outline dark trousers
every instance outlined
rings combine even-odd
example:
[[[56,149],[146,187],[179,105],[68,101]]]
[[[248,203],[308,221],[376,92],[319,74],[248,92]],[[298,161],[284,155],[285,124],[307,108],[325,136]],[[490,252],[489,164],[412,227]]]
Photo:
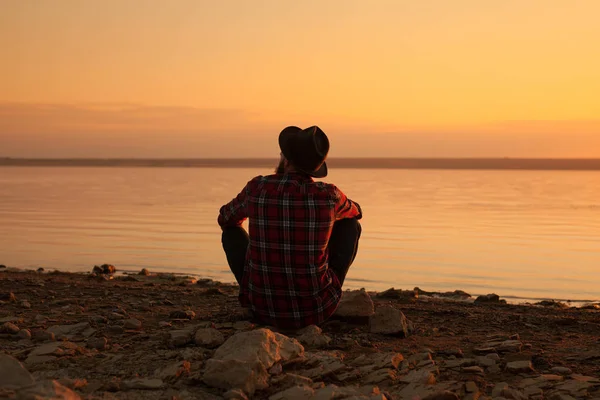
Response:
[[[341,284],[344,282],[346,275],[356,256],[358,249],[358,244],[362,231],[361,226],[358,220],[352,218],[350,219],[345,219],[335,222],[329,242],[329,267],[337,276]],[[222,243],[230,268],[239,284],[241,284],[244,270],[246,252],[249,245],[249,238],[248,234],[243,227],[229,227],[223,229],[222,238]]]

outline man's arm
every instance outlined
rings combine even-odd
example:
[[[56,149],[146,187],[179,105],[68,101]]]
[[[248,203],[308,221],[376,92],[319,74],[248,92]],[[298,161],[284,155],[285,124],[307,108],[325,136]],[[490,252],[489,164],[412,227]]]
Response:
[[[241,226],[248,217],[247,206],[247,201],[251,185],[253,181],[250,181],[234,199],[220,208],[218,219],[218,223],[221,228]]]
[[[351,200],[338,188],[334,186],[334,194],[336,201],[336,220],[351,218],[362,219],[362,212],[361,208],[359,204]]]

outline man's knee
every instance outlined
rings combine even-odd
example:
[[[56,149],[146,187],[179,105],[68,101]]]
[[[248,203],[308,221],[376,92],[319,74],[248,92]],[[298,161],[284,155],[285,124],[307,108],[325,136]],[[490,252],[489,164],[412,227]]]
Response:
[[[246,245],[249,241],[248,235],[243,227],[224,227],[222,233],[222,243],[224,247],[238,246],[242,245]]]
[[[361,237],[362,229],[360,222],[355,218],[349,218],[343,219],[335,222],[334,227],[335,230],[343,231],[348,234],[356,235],[357,239]]]

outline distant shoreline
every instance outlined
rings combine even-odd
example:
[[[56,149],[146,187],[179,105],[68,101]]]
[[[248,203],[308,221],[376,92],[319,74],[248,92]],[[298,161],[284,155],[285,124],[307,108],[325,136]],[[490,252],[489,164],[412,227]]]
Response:
[[[331,168],[360,169],[431,169],[484,170],[553,170],[576,171],[600,171],[600,159],[561,159],[507,158],[332,158],[327,162]],[[277,164],[278,160],[274,158],[241,158],[219,159],[215,158],[181,159],[167,159],[83,158],[7,158],[0,158],[0,166],[39,167],[145,167],[196,168],[272,168]]]

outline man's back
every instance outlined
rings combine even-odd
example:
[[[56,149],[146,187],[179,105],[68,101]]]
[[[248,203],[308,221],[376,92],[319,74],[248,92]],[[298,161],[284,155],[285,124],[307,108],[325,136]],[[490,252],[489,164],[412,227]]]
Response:
[[[328,266],[329,256],[328,245],[335,221],[345,218],[361,218],[360,208],[333,185],[315,181],[300,172],[254,177],[234,200],[220,209],[219,224],[223,227],[240,225],[244,219],[249,218],[249,232],[250,240],[245,260],[244,273],[240,285],[240,300],[243,305],[249,305],[263,322],[283,327],[299,327],[323,322],[334,312],[341,296],[341,282]]]

